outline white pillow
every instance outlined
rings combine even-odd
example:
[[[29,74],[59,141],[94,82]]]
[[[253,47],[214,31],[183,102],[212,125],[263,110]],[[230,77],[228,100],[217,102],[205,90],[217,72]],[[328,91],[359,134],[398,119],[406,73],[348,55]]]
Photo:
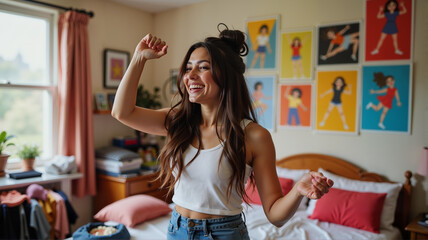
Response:
[[[311,170],[305,169],[291,169],[279,167],[277,166],[276,168],[278,177],[287,178],[291,179],[295,182],[293,183],[296,184],[304,174],[309,172]],[[304,197],[301,202],[298,208],[298,210],[306,210],[307,206],[307,203],[309,199],[306,197]]]
[[[381,216],[381,222],[380,227],[384,229],[391,229],[394,227],[392,225],[394,221],[396,205],[399,193],[402,187],[402,184],[398,183],[371,182],[355,180],[336,175],[321,168],[318,171],[323,173],[326,177],[334,181],[334,188],[352,191],[363,192],[383,193],[387,193],[384,204]],[[312,214],[315,207],[316,201],[311,199],[307,210],[308,214]]]

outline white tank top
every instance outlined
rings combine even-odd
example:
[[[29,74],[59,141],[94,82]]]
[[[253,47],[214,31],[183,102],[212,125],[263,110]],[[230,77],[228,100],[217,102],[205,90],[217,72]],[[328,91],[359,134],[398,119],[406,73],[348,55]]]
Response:
[[[188,148],[184,153],[184,168],[180,177],[174,187],[174,195],[172,199],[175,204],[193,211],[203,213],[215,215],[233,215],[240,214],[242,210],[242,199],[235,190],[235,187],[233,186],[229,199],[227,199],[227,187],[233,172],[228,161],[224,156],[219,166],[219,162],[223,149],[222,143],[211,149],[202,149],[197,157],[190,165],[186,166],[194,157],[198,150],[190,144]],[[244,185],[246,183],[253,168],[246,164]],[[245,128],[251,121],[244,119],[241,125]],[[174,170],[174,177],[177,173],[177,170]]]

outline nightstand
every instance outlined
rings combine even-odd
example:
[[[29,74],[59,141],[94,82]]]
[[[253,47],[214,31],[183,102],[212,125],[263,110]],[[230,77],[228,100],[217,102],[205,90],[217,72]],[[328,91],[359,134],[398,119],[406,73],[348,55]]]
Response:
[[[167,196],[167,189],[160,189],[161,183],[160,181],[153,181],[157,177],[157,173],[153,173],[145,175],[141,175],[134,177],[127,178],[121,177],[115,177],[102,174],[97,174],[97,194],[94,198],[93,207],[94,214],[95,214],[104,207],[109,204],[127,197],[138,194],[145,194],[153,196],[166,202],[171,203],[172,196]]]
[[[415,240],[428,239],[428,227],[423,226],[419,224],[418,223],[419,220],[422,219],[422,214],[419,214],[418,216],[405,227],[405,230],[410,232],[410,238],[411,240]]]

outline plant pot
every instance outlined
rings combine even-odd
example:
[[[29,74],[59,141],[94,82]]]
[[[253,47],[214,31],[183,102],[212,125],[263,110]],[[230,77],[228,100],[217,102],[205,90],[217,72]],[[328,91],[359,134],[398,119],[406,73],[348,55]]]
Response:
[[[5,170],[7,162],[8,159],[10,155],[6,154],[0,154],[0,177],[2,177],[6,175]]]
[[[30,159],[23,159],[22,162],[22,166],[24,170],[25,171],[29,171],[34,170],[34,167],[33,169],[35,160],[36,159],[32,158]]]

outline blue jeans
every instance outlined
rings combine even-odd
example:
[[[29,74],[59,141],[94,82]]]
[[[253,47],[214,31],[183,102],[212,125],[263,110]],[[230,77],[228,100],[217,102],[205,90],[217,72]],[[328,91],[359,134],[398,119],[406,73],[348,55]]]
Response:
[[[248,232],[245,224],[240,214],[221,218],[211,219],[205,219],[201,220],[197,219],[190,219],[182,216],[174,210],[168,227],[167,240],[190,240],[201,239],[206,240],[217,239],[221,240],[232,239],[242,239],[249,240]]]

